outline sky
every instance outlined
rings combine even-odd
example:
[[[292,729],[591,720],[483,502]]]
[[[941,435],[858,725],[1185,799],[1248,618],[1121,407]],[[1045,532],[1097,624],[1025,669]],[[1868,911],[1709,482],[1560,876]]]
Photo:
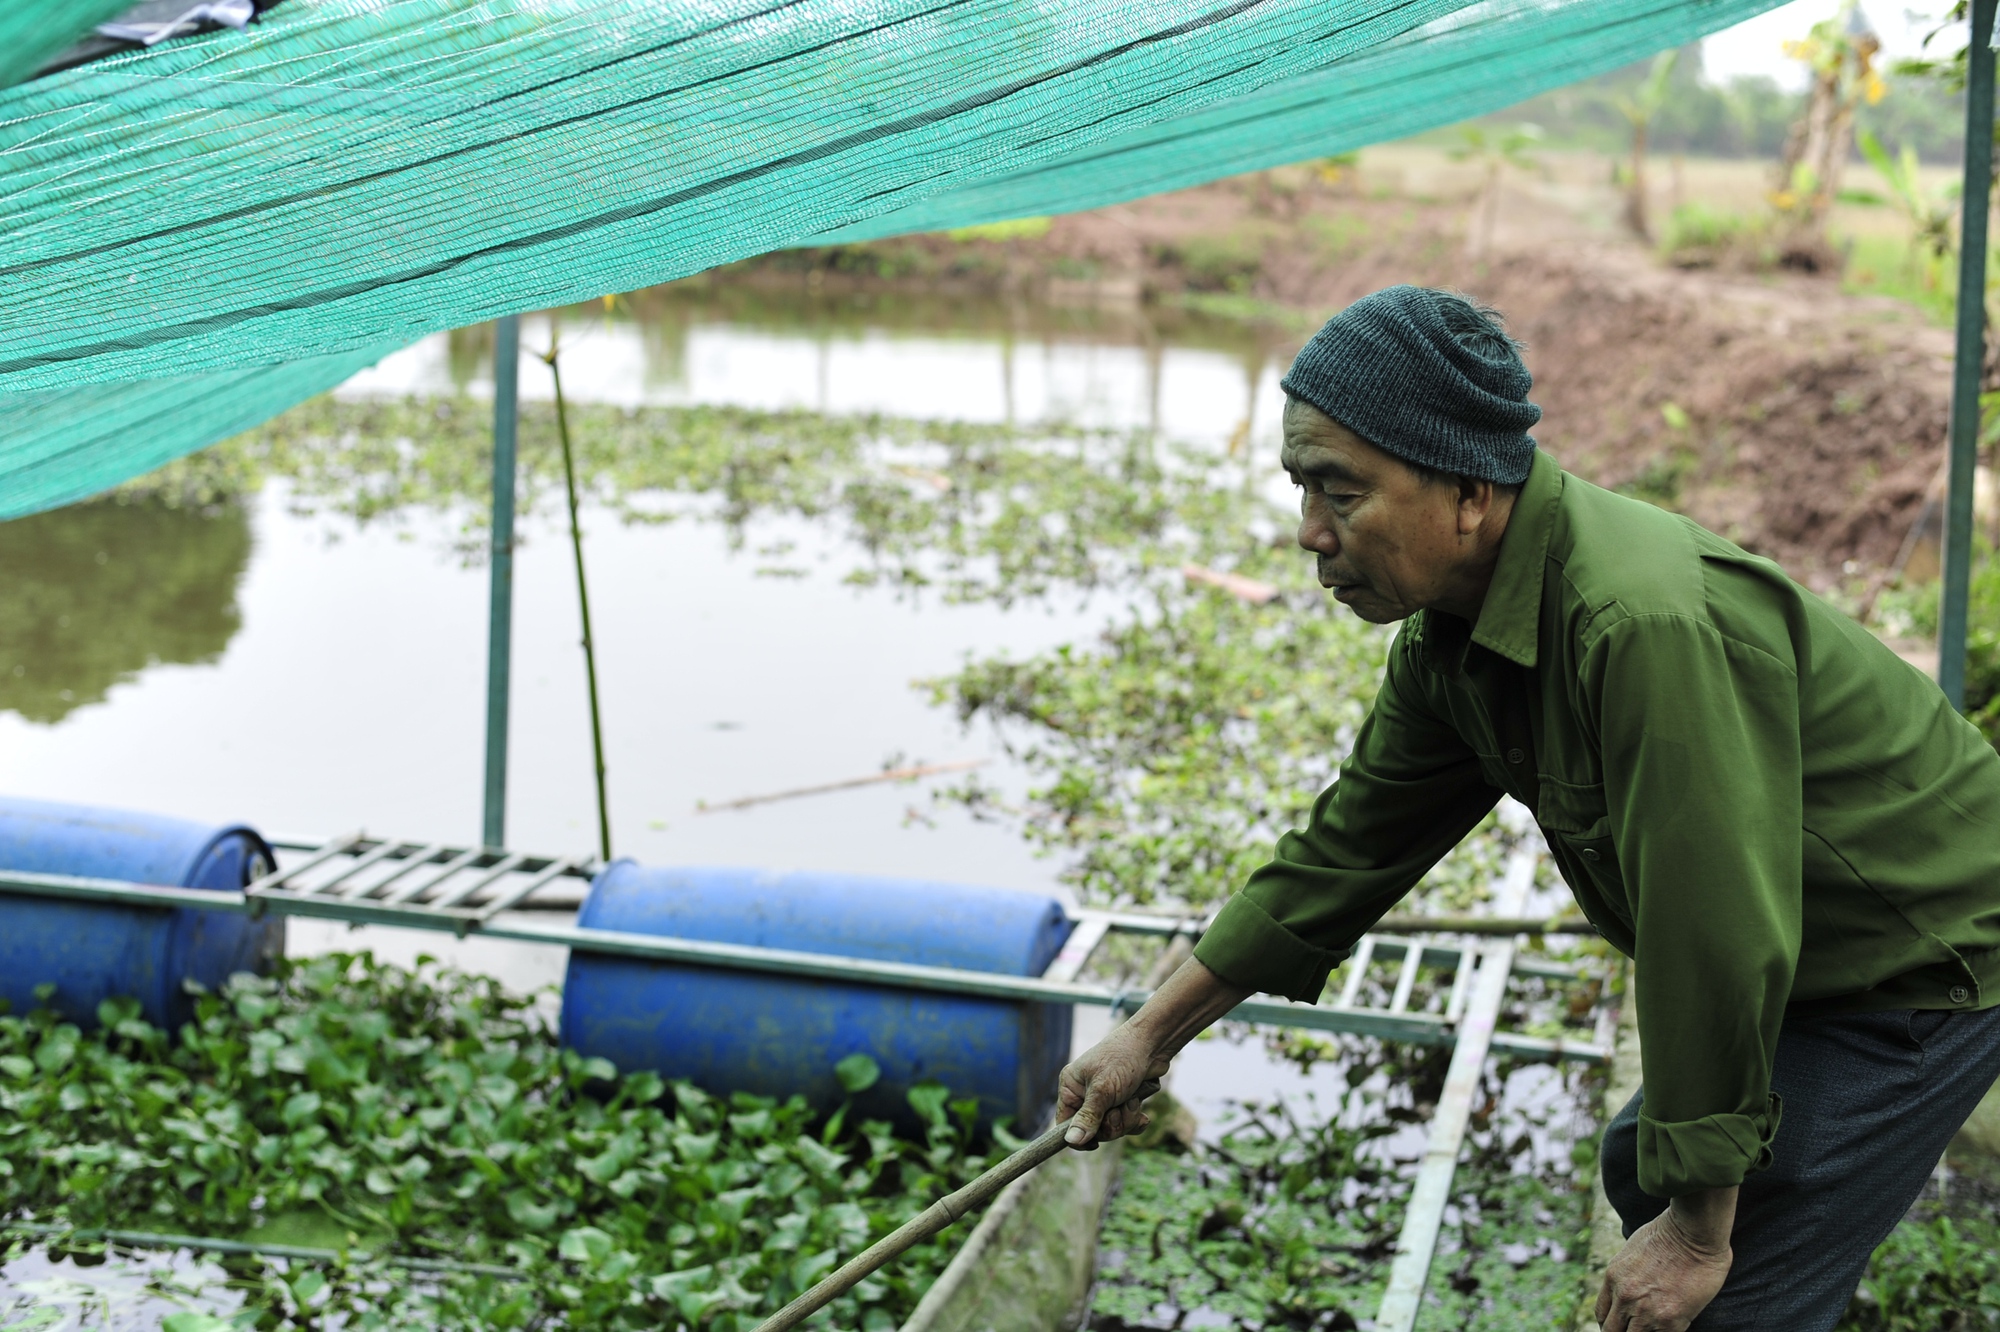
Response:
[[[1767,74],[1788,89],[1799,90],[1805,86],[1805,67],[1783,55],[1782,43],[1803,36],[1813,24],[1834,15],[1841,0],[1793,0],[1786,4],[1704,39],[1703,70],[1710,82],[1723,83],[1737,76]],[[1938,16],[1950,6],[1937,0],[1911,11],[1899,0],[1871,0],[1861,8],[1891,58],[1918,55],[1926,35],[1938,26]],[[1963,46],[1962,25],[1943,34],[1932,46],[1932,53],[1940,55]]]

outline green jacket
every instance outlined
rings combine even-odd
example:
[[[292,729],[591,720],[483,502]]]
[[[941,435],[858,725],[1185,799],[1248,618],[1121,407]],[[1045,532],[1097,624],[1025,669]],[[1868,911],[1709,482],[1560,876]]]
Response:
[[[1926,678],[1853,621],[1759,559],[1683,518],[1580,481],[1538,454],[1502,540],[1495,576],[1476,625],[1437,611],[1412,616],[1395,640],[1383,686],[1337,781],[1224,909],[1195,951],[1229,981],[1313,1002],[1356,940],[1508,793],[1532,810],[1582,910],[1613,945],[1635,959],[1646,1096],[1640,1136],[1640,1185],[1658,1197],[1735,1184],[1768,1161],[1781,1107],[1768,1085],[1781,1019],[1793,1015],[1900,1008],[1975,1009],[2000,1001],[2000,757]]]

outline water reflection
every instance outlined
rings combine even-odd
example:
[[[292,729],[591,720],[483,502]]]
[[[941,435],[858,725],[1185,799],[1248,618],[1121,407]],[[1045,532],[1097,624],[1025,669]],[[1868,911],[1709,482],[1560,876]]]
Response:
[[[104,701],[110,690],[157,663],[205,664],[217,661],[242,624],[236,596],[251,555],[252,540],[246,512],[233,504],[208,513],[150,503],[96,502],[0,523],[0,710],[11,710],[30,722],[54,726],[79,708]]]

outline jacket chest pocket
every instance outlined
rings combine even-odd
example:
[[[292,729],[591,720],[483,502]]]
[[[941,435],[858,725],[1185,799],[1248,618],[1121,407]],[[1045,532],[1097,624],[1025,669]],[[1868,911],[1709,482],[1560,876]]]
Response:
[[[1568,783],[1545,775],[1541,780],[1538,819],[1558,865],[1587,917],[1616,945],[1630,939],[1633,916],[1601,785]]]

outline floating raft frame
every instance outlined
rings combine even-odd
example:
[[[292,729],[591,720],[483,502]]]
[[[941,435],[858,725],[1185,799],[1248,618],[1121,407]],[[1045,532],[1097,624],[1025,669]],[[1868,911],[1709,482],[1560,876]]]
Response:
[[[1117,1017],[1142,1005],[1151,991],[1083,983],[1076,980],[1103,942],[1113,934],[1150,936],[1185,947],[1203,933],[1212,917],[1076,909],[1071,936],[1040,978],[544,923],[528,913],[574,911],[599,866],[595,859],[398,840],[356,832],[321,843],[271,838],[273,848],[305,855],[233,892],[0,869],[0,893],[147,907],[306,917],[500,939],[682,964],[1008,1000],[1106,1007]],[[1531,921],[1510,914],[1490,919],[1405,917],[1382,922],[1417,938],[1378,929],[1357,941],[1337,1001],[1324,1007],[1261,996],[1246,1000],[1227,1016],[1254,1025],[1354,1034],[1453,1048],[1451,1067],[1433,1120],[1377,1325],[1379,1332],[1409,1332],[1419,1308],[1480,1071],[1488,1054],[1602,1064],[1608,1061],[1616,1013],[1600,998],[1592,1041],[1553,1039],[1497,1029],[1514,979],[1608,980],[1607,969],[1523,956],[1516,941],[1521,934],[1585,932],[1581,920]],[[941,1299],[927,1302],[919,1327],[949,1323],[942,1296],[967,1286],[966,1266],[990,1259],[997,1214],[940,1279]],[[1504,911],[1518,913],[1534,876],[1536,853],[1516,853],[1497,896]],[[1409,1003],[1425,968],[1452,973],[1443,1013],[1411,1011]],[[1363,985],[1373,969],[1384,968],[1386,1001],[1370,1002]],[[1109,1177],[1085,1190],[1100,1202]],[[1487,937],[1456,940],[1441,931]]]
[[[1077,909],[1070,939],[1042,977],[1026,977],[580,927],[522,918],[522,913],[576,909],[564,880],[589,881],[600,867],[592,856],[565,857],[379,838],[356,832],[319,844],[270,838],[273,848],[307,854],[298,864],[281,868],[236,891],[202,890],[0,869],[0,894],[52,897],[145,907],[201,908],[260,917],[271,914],[470,935],[680,963],[995,998],[1135,1010],[1150,995],[1147,989],[1116,989],[1075,980],[1105,939],[1114,934],[1200,938],[1209,918]],[[1358,1034],[1429,1045],[1454,1046],[1464,1014],[1473,969],[1459,965],[1470,954],[1476,963],[1491,948],[1444,939],[1410,939],[1377,932],[1358,941],[1338,1002],[1323,1006],[1261,996],[1243,1002],[1228,1018],[1257,1025]],[[1489,1044],[1497,1054],[1601,1064],[1608,1058],[1608,1026],[1586,1042],[1495,1031]],[[1407,1003],[1423,968],[1454,972],[1453,992],[1444,1014],[1409,1011]],[[1507,977],[1583,981],[1598,977],[1599,968],[1513,956]],[[1399,964],[1388,1004],[1363,1003],[1361,985],[1371,967]]]

